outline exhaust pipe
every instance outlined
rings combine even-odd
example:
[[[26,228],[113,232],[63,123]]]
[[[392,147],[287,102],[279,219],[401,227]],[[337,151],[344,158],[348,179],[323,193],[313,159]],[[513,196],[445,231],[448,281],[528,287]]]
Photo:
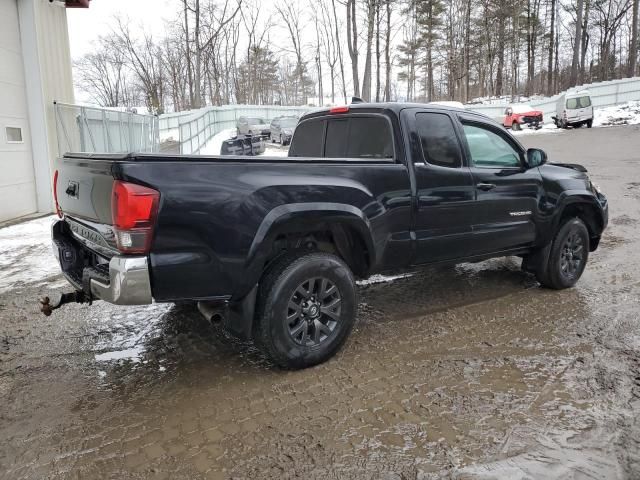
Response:
[[[223,319],[223,307],[218,304],[207,302],[199,301],[197,305],[199,311],[203,316],[206,320],[212,323],[220,323]]]

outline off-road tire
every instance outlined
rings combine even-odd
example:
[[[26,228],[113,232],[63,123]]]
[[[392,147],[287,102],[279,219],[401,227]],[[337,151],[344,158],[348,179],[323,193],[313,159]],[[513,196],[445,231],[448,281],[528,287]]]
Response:
[[[353,274],[343,260],[334,255],[322,252],[294,251],[279,258],[267,271],[260,282],[257,301],[254,334],[254,342],[274,363],[283,368],[298,369],[309,367],[323,362],[332,357],[343,345],[355,324],[357,308],[357,295]],[[328,320],[326,324],[333,322],[333,330],[315,345],[302,344],[291,334],[304,320],[302,313],[291,325],[288,319],[295,314],[296,310],[290,308],[291,304],[297,302],[299,289],[310,279],[325,279],[336,287],[339,300],[338,321]],[[301,340],[306,341],[305,335],[309,332],[308,342],[314,341],[311,336],[317,327],[308,326]],[[315,289],[320,292],[320,285]],[[331,314],[336,315],[335,309]]]
[[[582,220],[578,218],[571,218],[562,224],[558,230],[551,245],[549,256],[545,268],[536,268],[536,276],[541,285],[545,287],[558,290],[573,287],[580,278],[587,264],[589,251],[589,236],[587,228]],[[563,252],[574,237],[579,239],[581,245],[580,254],[580,260],[576,267],[574,272],[567,272],[563,270],[563,260],[567,261],[565,256],[563,259]]]

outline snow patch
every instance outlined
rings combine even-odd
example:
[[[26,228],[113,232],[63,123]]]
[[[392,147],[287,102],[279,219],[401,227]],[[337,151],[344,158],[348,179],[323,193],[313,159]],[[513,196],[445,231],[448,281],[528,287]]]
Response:
[[[624,104],[597,109],[594,112],[594,118],[593,125],[598,127],[603,126],[628,125],[640,124],[640,101],[631,101]]]
[[[100,362],[120,360],[128,360],[134,363],[138,363],[142,354],[144,352],[144,348],[141,346],[135,346],[135,347],[123,350],[113,351],[95,355],[95,361]]]
[[[51,243],[51,226],[56,216],[48,216],[0,229],[0,292],[4,292],[21,284],[44,283],[48,277],[60,274],[60,267],[53,254]]]
[[[379,274],[375,274],[364,280],[357,281],[356,283],[361,286],[371,285],[374,284],[392,282],[399,279],[412,277],[415,274],[411,273],[402,274],[389,276]]]

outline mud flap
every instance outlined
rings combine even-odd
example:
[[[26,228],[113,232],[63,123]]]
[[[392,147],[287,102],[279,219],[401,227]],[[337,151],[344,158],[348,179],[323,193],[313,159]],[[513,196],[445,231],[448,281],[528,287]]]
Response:
[[[247,295],[238,301],[229,302],[226,306],[222,306],[205,302],[198,302],[198,309],[203,316],[210,322],[217,316],[223,317],[222,324],[227,331],[236,337],[243,340],[249,340],[252,338],[256,299],[257,295],[258,285],[255,285]]]
[[[545,246],[537,249],[525,257],[524,257],[521,268],[525,271],[536,275],[537,276],[542,276],[546,275],[550,253],[551,252],[552,242],[550,242]]]

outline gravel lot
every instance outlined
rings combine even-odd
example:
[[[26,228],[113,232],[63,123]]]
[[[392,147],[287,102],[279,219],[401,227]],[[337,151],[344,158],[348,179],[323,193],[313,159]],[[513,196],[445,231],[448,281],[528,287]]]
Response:
[[[577,288],[560,292],[541,289],[512,257],[450,268],[415,270],[412,276],[360,285],[359,323],[341,354],[326,364],[300,372],[283,372],[271,366],[250,345],[232,341],[190,308],[161,305],[125,309],[100,303],[90,307],[73,305],[47,319],[36,312],[38,296],[65,285],[58,273],[41,262],[54,262],[48,251],[48,218],[0,230],[0,267],[0,466],[0,478],[145,478],[198,479],[202,478],[413,479],[639,478],[640,474],[640,255],[640,125],[521,136],[523,144],[545,148],[552,161],[583,163],[610,199],[610,226]]]

